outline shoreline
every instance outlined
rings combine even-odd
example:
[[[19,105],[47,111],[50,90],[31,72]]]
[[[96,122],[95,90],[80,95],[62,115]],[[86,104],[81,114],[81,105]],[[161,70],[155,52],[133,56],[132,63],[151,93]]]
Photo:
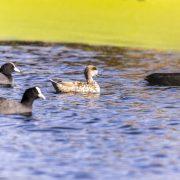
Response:
[[[171,50],[173,49],[167,50],[159,49],[155,49],[149,48],[151,49],[146,48],[130,47],[124,47],[108,45],[95,45],[83,43],[69,42],[58,42],[38,41],[37,39],[37,41],[15,40],[0,40],[0,46],[6,45],[17,46],[39,46],[43,47],[52,46],[65,46],[75,48],[85,49],[87,50],[89,49],[99,51],[112,51],[116,52],[129,50],[140,51],[155,51],[159,53],[159,52],[163,53],[172,52],[178,53],[180,51],[176,50]]]

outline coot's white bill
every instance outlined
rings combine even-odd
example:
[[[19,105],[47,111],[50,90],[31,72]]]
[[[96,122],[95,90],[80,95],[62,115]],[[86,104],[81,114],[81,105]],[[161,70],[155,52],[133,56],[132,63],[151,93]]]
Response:
[[[14,67],[14,71],[16,72],[20,72],[18,73],[22,72],[16,67]]]
[[[36,89],[38,92],[38,97],[44,99],[45,100],[46,99],[44,95],[42,93],[39,87],[36,87]]]

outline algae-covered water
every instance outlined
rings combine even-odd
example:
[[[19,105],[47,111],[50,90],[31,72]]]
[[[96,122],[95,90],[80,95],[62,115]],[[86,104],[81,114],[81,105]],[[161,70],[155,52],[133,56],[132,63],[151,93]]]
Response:
[[[179,22],[180,13],[179,8],[180,4],[180,0],[0,0],[0,40],[36,40],[47,41],[70,42],[74,42],[90,44],[114,45],[118,46],[151,48],[164,49],[180,49],[180,20]]]

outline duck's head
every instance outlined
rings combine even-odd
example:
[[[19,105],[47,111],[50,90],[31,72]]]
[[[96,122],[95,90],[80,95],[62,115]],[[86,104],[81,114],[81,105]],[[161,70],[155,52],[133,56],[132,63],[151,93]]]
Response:
[[[5,64],[1,66],[0,71],[2,73],[6,75],[10,75],[14,72],[20,72],[20,70],[14,65],[16,64],[9,62],[11,63],[5,63]]]
[[[85,69],[84,74],[87,80],[92,78],[93,76],[97,76],[98,74],[98,70],[95,66],[91,65],[88,65]]]

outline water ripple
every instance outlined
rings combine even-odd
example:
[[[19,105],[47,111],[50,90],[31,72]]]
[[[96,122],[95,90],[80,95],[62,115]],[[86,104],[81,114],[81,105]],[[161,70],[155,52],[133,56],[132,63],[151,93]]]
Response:
[[[0,94],[4,97],[20,100],[23,92],[26,88],[35,85],[40,86],[47,99],[44,101],[35,101],[32,116],[28,116],[12,115],[8,116],[0,115],[0,142],[1,146],[0,153],[0,162],[1,178],[8,179],[19,177],[23,179],[69,179],[126,179],[131,178],[138,179],[144,177],[144,179],[154,179],[157,177],[164,179],[170,174],[172,180],[180,172],[179,163],[179,150],[180,145],[179,136],[180,125],[179,121],[180,113],[179,88],[155,87],[147,86],[144,77],[152,72],[179,71],[179,64],[180,54],[167,52],[159,52],[148,50],[142,50],[103,48],[98,48],[92,47],[56,45],[40,47],[41,46],[0,46],[0,52],[1,64],[10,61],[15,62],[22,71],[22,74],[14,74],[14,79],[16,84],[14,88],[0,88]],[[101,86],[102,92],[100,96],[95,95],[65,94],[56,94],[49,80],[51,78],[57,78],[77,80],[84,80],[83,71],[85,66],[91,63],[97,65],[101,75],[97,80]]]

